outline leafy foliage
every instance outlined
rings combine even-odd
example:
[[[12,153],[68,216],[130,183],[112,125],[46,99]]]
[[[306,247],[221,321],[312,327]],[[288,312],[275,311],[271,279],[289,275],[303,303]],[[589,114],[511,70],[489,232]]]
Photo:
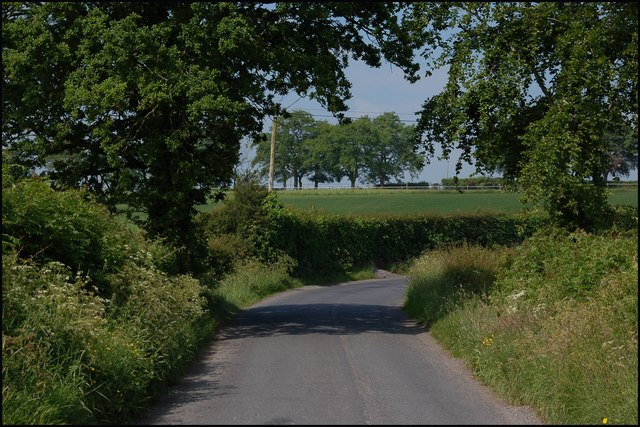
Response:
[[[302,186],[302,179],[308,172],[308,164],[306,160],[310,154],[310,147],[308,141],[316,136],[316,129],[319,125],[308,112],[298,110],[284,116],[276,118],[276,130],[275,135],[276,147],[274,170],[274,181],[281,181],[285,188],[288,178],[293,178],[293,187],[298,188]],[[259,164],[265,176],[268,172],[270,162],[271,140],[265,136],[260,140],[256,141],[252,144],[257,150],[256,155],[252,162],[253,166]]]
[[[254,302],[265,296],[301,284],[289,276],[295,261],[282,256],[274,263],[265,266],[254,259],[238,259],[240,251],[234,252],[233,271],[225,271],[224,280],[207,282],[190,275],[176,274],[174,253],[160,241],[148,240],[143,232],[124,219],[115,217],[83,191],[75,190],[56,191],[42,178],[15,179],[4,163],[3,182],[2,336],[3,424],[114,424],[130,422],[165,386],[178,379],[201,345],[210,340],[217,322],[248,302]],[[248,185],[251,190],[238,198],[236,208],[244,209],[256,189]],[[261,206],[266,189],[258,187],[257,206]],[[246,245],[239,238],[218,246]],[[222,269],[221,265],[211,264],[212,269]]]
[[[285,185],[288,178],[293,177],[294,188],[302,188],[302,177],[307,176],[316,186],[321,182],[329,182],[347,177],[354,188],[357,181],[372,183],[381,186],[388,184],[391,179],[404,177],[407,172],[414,176],[423,168],[423,160],[416,152],[412,138],[413,127],[404,125],[395,113],[385,113],[373,119],[365,116],[350,122],[334,125],[321,121],[315,121],[309,113],[302,111],[294,111],[290,116],[277,120],[276,133],[276,151],[274,169],[274,177]],[[270,161],[270,140],[265,136],[260,140],[255,141],[256,155],[252,162],[253,167],[258,165],[263,174],[267,173]]]
[[[378,68],[383,57],[405,70],[411,80],[417,78],[410,37],[394,16],[400,5],[391,3],[230,3],[113,2],[2,3],[3,67],[3,147],[14,162],[45,171],[59,188],[85,186],[113,209],[119,204],[147,214],[146,228],[151,234],[167,237],[174,245],[183,247],[184,270],[191,268],[189,254],[199,251],[193,223],[194,205],[203,204],[213,188],[227,184],[237,163],[241,137],[260,134],[264,117],[283,111],[273,97],[293,91],[317,99],[332,112],[345,111],[350,85],[343,73],[351,57]]]
[[[506,250],[489,251],[476,247],[451,248],[444,251],[429,251],[414,262],[408,273],[410,280],[405,307],[412,317],[429,325],[431,334],[456,357],[464,360],[478,378],[512,404],[532,406],[545,422],[553,424],[599,424],[605,418],[611,423],[636,425],[638,419],[638,237],[635,229],[630,233],[609,232],[601,234],[589,234],[582,231],[572,232],[544,227],[519,246]]]
[[[435,144],[441,144],[446,157],[454,147],[463,151],[456,168],[460,170],[462,160],[475,163],[480,172],[501,171],[505,179],[516,182],[530,200],[543,202],[554,220],[571,228],[593,229],[602,226],[602,217],[609,214],[605,191],[606,173],[611,168],[610,142],[603,133],[625,134],[629,128],[637,135],[638,7],[637,3],[522,3],[501,2],[497,3],[417,3],[412,5],[416,35],[425,43],[422,54],[433,67],[449,67],[449,79],[443,92],[425,101],[417,128],[421,145],[433,156]]]
[[[294,273],[300,276],[307,276],[335,271],[345,271],[351,268],[374,264],[382,267],[416,257],[423,251],[448,245],[466,243],[487,246],[516,244],[529,235],[547,220],[541,217],[514,215],[478,215],[390,217],[386,216],[329,216],[315,213],[290,211],[277,200],[277,193],[270,193],[263,204],[261,227],[249,228],[253,232],[246,236],[253,248],[253,255],[263,262],[268,263],[276,262],[285,255],[296,261]]]
[[[173,269],[174,255],[161,242],[148,240],[140,230],[134,230],[127,222],[116,219],[83,190],[54,191],[45,179],[37,178],[3,180],[3,264],[2,268],[3,400],[3,423],[12,424],[92,424],[127,420],[130,415],[145,405],[158,387],[172,380],[208,333],[206,290],[194,277],[166,274]]]
[[[605,131],[603,136],[608,147],[610,159],[610,168],[603,173],[606,180],[611,173],[614,180],[618,179],[622,176],[629,176],[630,172],[638,168],[638,134],[628,127],[625,127],[617,132]]]
[[[461,178],[456,177],[452,178],[443,178],[441,181],[442,185],[447,186],[462,186],[485,187],[501,187],[503,184],[503,178],[486,177],[480,176],[479,177]]]
[[[364,145],[365,175],[367,181],[383,187],[392,179],[402,179],[407,171],[413,178],[417,178],[417,173],[423,169],[423,159],[415,153],[415,148],[412,140],[413,126],[404,125],[400,120],[397,114],[388,112],[372,119],[371,124],[374,134],[371,143]]]

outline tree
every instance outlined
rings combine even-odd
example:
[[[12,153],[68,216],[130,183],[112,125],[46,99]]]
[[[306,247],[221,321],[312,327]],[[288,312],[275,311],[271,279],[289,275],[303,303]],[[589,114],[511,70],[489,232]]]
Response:
[[[316,122],[316,128],[315,137],[304,142],[304,151],[307,155],[304,161],[303,166],[307,173],[308,179],[314,183],[314,187],[317,188],[319,183],[333,182],[339,174],[339,152],[340,148],[334,138],[336,127],[325,121]]]
[[[334,133],[335,142],[338,146],[340,170],[335,179],[340,180],[345,176],[349,179],[351,187],[355,188],[356,182],[362,178],[365,168],[366,160],[365,147],[374,143],[374,136],[375,138],[370,119],[367,115],[350,122],[337,126]]]
[[[301,110],[296,110],[282,117],[278,117],[276,128],[276,152],[274,168],[274,179],[282,181],[284,187],[288,178],[292,177],[294,189],[302,186],[302,179],[307,173],[306,166],[309,155],[308,148],[306,141],[315,137],[317,123],[309,113]],[[253,143],[253,147],[256,148],[256,156],[252,162],[252,166],[258,165],[263,173],[269,170],[271,142],[265,135]]]
[[[479,172],[501,170],[505,178],[524,190],[526,199],[542,202],[554,219],[568,227],[597,228],[608,216],[605,173],[610,167],[609,141],[603,137],[605,130],[627,126],[637,135],[638,41],[638,3],[595,2],[487,3],[412,3],[414,35],[421,39],[424,47],[421,53],[432,67],[448,66],[450,76],[443,92],[425,101],[416,130],[420,145],[432,156],[435,144],[441,145],[445,156],[458,147],[463,153],[457,165],[459,172],[462,160],[469,161],[473,158]]]
[[[606,130],[603,136],[608,147],[609,159],[609,167],[602,173],[606,182],[610,173],[616,180],[623,176],[629,176],[631,171],[638,169],[638,139],[637,132],[632,131],[628,126],[616,131]]]
[[[407,171],[414,179],[424,166],[423,158],[416,153],[412,136],[414,131],[413,126],[403,125],[396,113],[387,112],[371,120],[373,137],[369,144],[364,145],[365,174],[367,181],[382,187],[393,178],[402,178]]]
[[[302,188],[302,180],[307,172],[307,160],[310,154],[306,142],[316,136],[317,132],[317,124],[309,112],[298,110],[291,113],[291,115],[280,123],[276,131],[276,141],[287,151],[288,157],[288,164],[291,175],[293,179],[293,188]]]
[[[194,237],[194,206],[205,202],[213,187],[229,182],[238,158],[241,137],[258,135],[265,117],[282,110],[275,97],[294,91],[318,100],[334,114],[347,109],[344,101],[351,96],[344,70],[352,57],[379,68],[382,57],[403,69],[410,80],[415,80],[418,67],[412,59],[414,43],[396,15],[402,5],[394,3],[357,3],[289,2],[266,5],[252,2],[78,2],[2,3],[3,147],[14,161],[45,172],[58,186],[87,187],[113,209],[119,202],[147,213],[146,228],[154,235],[166,236],[171,242],[189,249]]]

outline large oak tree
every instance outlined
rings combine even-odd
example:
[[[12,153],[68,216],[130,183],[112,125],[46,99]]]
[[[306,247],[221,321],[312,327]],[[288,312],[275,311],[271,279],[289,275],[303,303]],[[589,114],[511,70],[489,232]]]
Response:
[[[423,169],[424,163],[422,156],[418,155],[412,137],[414,130],[413,126],[402,123],[398,115],[392,112],[387,112],[371,120],[371,127],[374,133],[372,138],[368,143],[363,145],[365,163],[364,168],[366,181],[382,187],[389,183],[392,178],[402,180],[407,172],[413,178],[417,178],[417,174]]]
[[[164,236],[180,245],[190,241],[193,231],[194,206],[204,203],[212,188],[229,181],[239,156],[240,139],[261,133],[264,118],[281,110],[276,99],[290,91],[313,98],[334,113],[346,110],[345,100],[351,96],[344,70],[352,58],[377,67],[383,58],[404,70],[409,79],[416,79],[417,65],[413,63],[413,46],[396,14],[403,5],[392,2],[288,2],[282,3],[228,2],[2,2],[3,156],[46,173],[58,186],[87,187],[109,205],[124,204],[147,213],[146,227],[152,234]]]

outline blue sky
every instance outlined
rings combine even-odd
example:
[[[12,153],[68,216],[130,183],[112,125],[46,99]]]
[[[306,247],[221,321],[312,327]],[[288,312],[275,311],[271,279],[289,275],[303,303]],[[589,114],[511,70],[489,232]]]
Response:
[[[352,98],[346,102],[350,109],[344,114],[350,117],[357,117],[365,115],[374,117],[385,112],[394,112],[406,123],[415,123],[417,117],[415,113],[419,111],[423,102],[428,98],[440,92],[446,83],[447,75],[447,69],[436,70],[430,77],[423,77],[413,84],[404,79],[402,71],[388,63],[384,63],[380,68],[372,68],[361,62],[357,61],[350,64],[345,73],[352,84]],[[459,153],[453,151],[449,162],[437,158],[438,154],[427,163],[417,179],[413,180],[409,176],[405,176],[405,182],[425,181],[431,183],[440,183],[442,178],[453,177],[455,173],[455,166]],[[331,123],[338,123],[320,104],[307,98],[300,99],[296,94],[291,94],[282,100],[283,106],[289,106],[290,111],[298,109],[304,110],[313,115],[316,120],[325,120]],[[474,166],[465,163],[459,177],[463,178],[468,177],[475,172]],[[243,153],[244,163],[243,168],[248,166],[254,154],[245,149]],[[637,170],[632,172],[630,176],[623,179],[638,180]],[[271,126],[271,120],[266,120],[264,130],[269,133]],[[308,181],[303,181],[303,185],[309,185]],[[347,185],[345,180],[342,184]],[[334,183],[329,185],[338,185]]]
[[[359,117],[365,115],[373,118],[385,112],[394,112],[407,124],[415,123],[417,119],[416,112],[420,111],[422,103],[428,98],[440,92],[445,85],[447,76],[446,70],[438,70],[429,77],[423,77],[413,84],[404,79],[402,70],[388,63],[383,63],[380,68],[373,68],[359,61],[352,62],[345,72],[351,84],[352,98],[346,102],[350,109],[344,115],[351,117]],[[425,181],[431,183],[439,183],[442,178],[451,177],[455,174],[455,163],[458,156],[454,151],[449,162],[432,158],[430,163],[426,165],[419,177],[414,180],[407,176],[405,181]],[[304,110],[313,115],[316,120],[324,120],[334,124],[338,122],[318,102],[292,94],[285,97],[282,101],[283,106],[289,106],[290,111],[299,109]],[[467,163],[462,171],[460,177],[467,177],[474,172],[475,168]],[[253,159],[253,154],[244,149],[245,165]],[[269,132],[271,127],[271,120],[267,119],[264,126],[265,132]],[[346,179],[342,184],[347,185]],[[303,181],[303,185],[309,184]]]

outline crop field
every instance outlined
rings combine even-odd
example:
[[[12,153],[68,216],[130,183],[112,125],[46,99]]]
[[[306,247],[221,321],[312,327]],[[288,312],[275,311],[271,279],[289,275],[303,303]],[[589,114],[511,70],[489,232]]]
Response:
[[[285,205],[302,210],[314,210],[331,214],[387,214],[398,215],[424,213],[454,214],[459,213],[517,213],[531,207],[520,202],[521,194],[494,190],[471,190],[462,192],[443,190],[401,190],[367,189],[345,190],[311,190],[292,190],[278,191],[278,197]],[[610,189],[610,203],[614,205],[630,205],[638,207],[638,189]]]

